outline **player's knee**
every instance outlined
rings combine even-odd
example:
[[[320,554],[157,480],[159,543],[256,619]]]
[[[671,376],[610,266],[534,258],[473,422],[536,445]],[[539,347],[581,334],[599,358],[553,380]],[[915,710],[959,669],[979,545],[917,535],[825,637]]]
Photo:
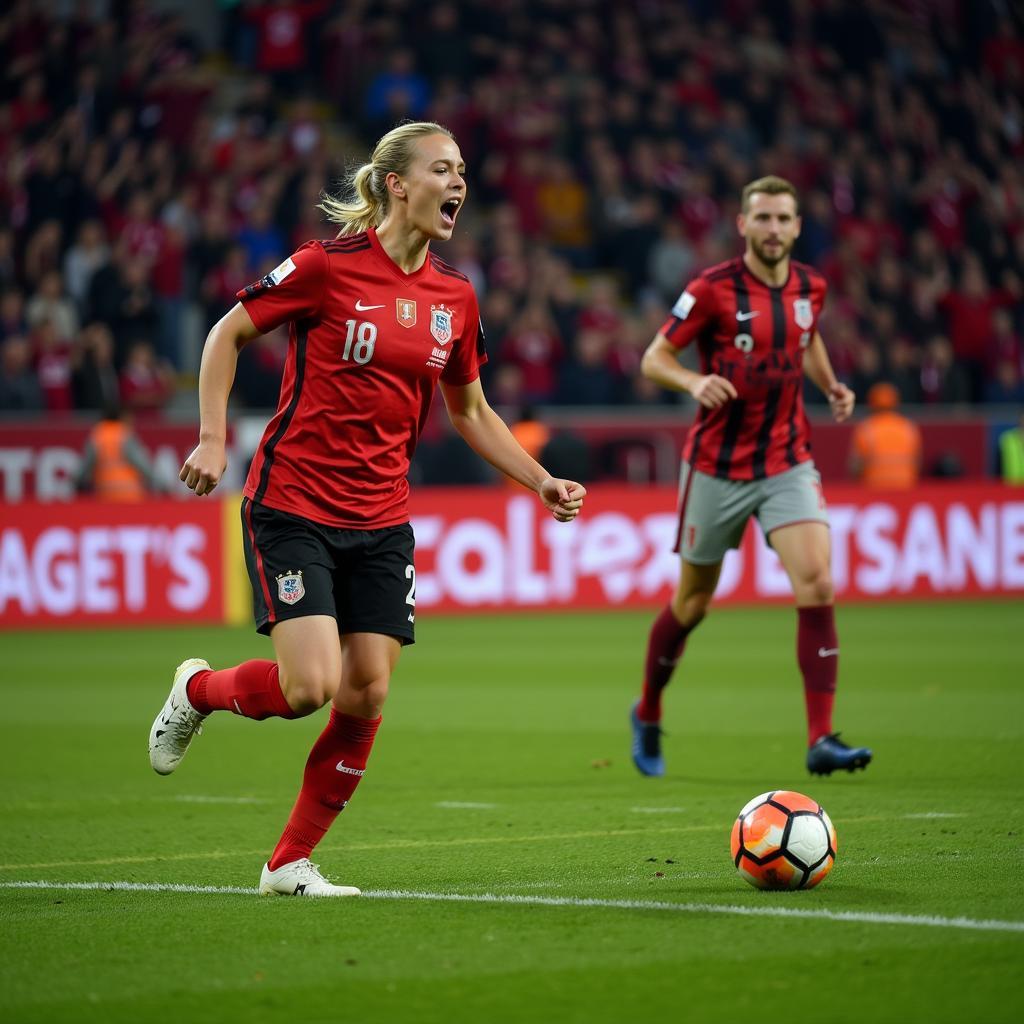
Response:
[[[826,569],[822,569],[803,581],[801,585],[801,604],[814,606],[832,604],[834,597],[834,589],[830,572]]]
[[[343,700],[347,710],[351,713],[371,718],[379,714],[388,694],[389,678],[386,675],[347,681],[339,695]]]
[[[289,706],[300,716],[311,714],[331,701],[338,687],[338,682],[327,669],[319,669],[314,666],[309,666],[296,673],[281,673],[281,689]]]
[[[704,592],[695,592],[682,596],[677,595],[674,599],[672,606],[673,612],[680,623],[691,630],[697,626],[707,614],[711,600],[712,594]]]

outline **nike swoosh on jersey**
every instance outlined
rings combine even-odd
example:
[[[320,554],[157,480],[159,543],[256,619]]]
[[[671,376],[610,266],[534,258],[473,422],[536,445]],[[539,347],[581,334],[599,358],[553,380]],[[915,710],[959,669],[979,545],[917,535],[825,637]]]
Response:
[[[746,321],[758,316],[760,311],[755,310],[746,313],[738,312],[736,314],[736,319],[739,321]]]
[[[363,305],[360,299],[355,304],[355,310],[360,312],[364,311],[368,311],[376,309],[384,308],[384,304],[376,305]]]

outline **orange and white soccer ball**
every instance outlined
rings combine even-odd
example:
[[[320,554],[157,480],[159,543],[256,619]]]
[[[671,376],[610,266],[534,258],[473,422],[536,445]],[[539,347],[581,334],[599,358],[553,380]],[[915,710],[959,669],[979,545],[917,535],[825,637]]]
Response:
[[[807,889],[818,885],[831,871],[836,858],[837,840],[835,829],[826,811],[813,799],[793,791],[769,791],[754,798],[741,809],[732,830],[731,847],[733,861],[739,874],[753,886],[763,889]]]

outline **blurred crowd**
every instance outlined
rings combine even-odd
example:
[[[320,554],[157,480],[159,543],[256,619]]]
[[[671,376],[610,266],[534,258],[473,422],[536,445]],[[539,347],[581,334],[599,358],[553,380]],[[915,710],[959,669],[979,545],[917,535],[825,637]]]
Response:
[[[220,1],[215,38],[194,30],[180,11],[137,0],[53,3],[11,0],[0,15],[0,204],[0,409],[60,412],[121,404],[138,412],[161,410],[195,373],[202,337],[242,288],[306,239],[331,236],[314,209],[318,194],[367,157],[375,139],[401,118],[436,119],[454,131],[467,163],[471,199],[442,255],[470,277],[479,293],[490,355],[487,386],[496,405],[647,405],[676,402],[638,376],[639,358],[689,276],[740,251],[734,222],[743,183],[767,172],[787,176],[802,193],[803,232],[795,255],[821,268],[832,285],[822,329],[838,373],[862,395],[881,379],[893,383],[904,403],[1022,403],[1024,392],[1024,28],[1019,7],[997,0],[636,0],[630,3],[595,0],[345,0]],[[234,395],[249,408],[273,407],[288,339],[277,332],[243,352]]]

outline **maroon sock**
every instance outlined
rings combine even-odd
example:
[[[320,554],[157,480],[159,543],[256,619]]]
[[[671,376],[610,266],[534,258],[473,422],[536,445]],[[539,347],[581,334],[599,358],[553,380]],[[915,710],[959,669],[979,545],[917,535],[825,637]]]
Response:
[[[270,869],[308,857],[352,796],[364,773],[381,717],[372,720],[341,713],[332,706],[328,723],[309,754],[304,773],[301,789],[282,835],[269,861]]]
[[[278,663],[268,660],[250,660],[232,668],[214,671],[199,671],[187,683],[187,696],[197,711],[205,715],[217,710],[227,710],[239,715],[259,721],[271,717],[277,717],[289,719],[299,717],[288,704],[281,690]]]
[[[641,698],[637,708],[637,717],[644,722],[659,722],[661,717],[661,694],[668,683],[678,660],[682,655],[687,637],[692,627],[683,626],[676,618],[670,606],[666,606],[657,617],[650,631],[645,664],[644,684]]]
[[[832,732],[832,711],[837,680],[839,650],[832,605],[798,608],[797,659],[803,677],[807,715],[809,744]]]

